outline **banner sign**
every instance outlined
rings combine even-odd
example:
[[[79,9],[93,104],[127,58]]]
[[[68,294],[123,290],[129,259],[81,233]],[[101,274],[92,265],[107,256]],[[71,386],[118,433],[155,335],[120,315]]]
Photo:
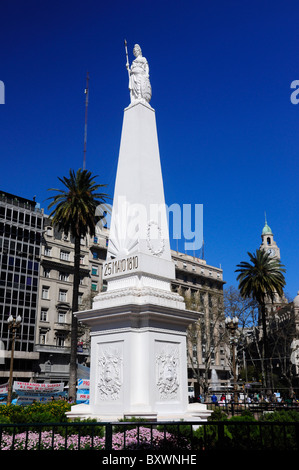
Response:
[[[7,395],[8,393],[8,384],[4,384],[0,386],[0,395]]]
[[[13,389],[17,394],[21,391],[29,391],[31,392],[40,394],[41,392],[49,394],[49,393],[62,392],[63,392],[64,388],[64,384],[62,383],[37,383],[21,382],[15,381],[13,385]]]
[[[18,390],[17,393],[18,396],[42,396],[51,398],[52,396],[54,397],[62,395],[66,394],[63,392],[52,392],[52,390],[50,394],[50,392],[26,390]]]
[[[78,381],[78,389],[89,389],[90,387],[90,380],[80,379]]]
[[[87,402],[89,399],[89,393],[77,393],[76,400],[77,403]]]
[[[20,392],[20,394],[18,394],[17,402],[15,403],[22,405],[28,405],[33,403],[34,402],[41,402],[46,403],[51,401],[53,396],[48,393],[38,393],[24,392]],[[56,394],[55,395],[55,400],[58,400],[58,396],[63,394],[62,393],[58,393]]]
[[[90,368],[81,364],[78,364],[77,369],[77,374],[78,379],[89,379],[90,377]]]

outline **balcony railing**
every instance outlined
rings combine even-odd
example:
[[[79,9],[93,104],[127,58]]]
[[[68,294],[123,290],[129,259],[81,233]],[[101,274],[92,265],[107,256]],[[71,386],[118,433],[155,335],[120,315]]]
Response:
[[[34,351],[39,352],[55,353],[64,354],[70,354],[70,352],[71,348],[69,347],[56,345],[42,344],[35,344],[34,349]],[[78,354],[89,355],[90,351],[89,348],[78,346]]]

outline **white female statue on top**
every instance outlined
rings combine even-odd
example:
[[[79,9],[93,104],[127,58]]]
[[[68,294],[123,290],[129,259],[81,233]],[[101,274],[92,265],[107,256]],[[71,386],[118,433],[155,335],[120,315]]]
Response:
[[[127,61],[127,64],[126,64],[129,75],[129,85],[131,101],[131,104],[138,102],[149,103],[151,98],[152,94],[151,86],[149,78],[149,67],[146,58],[142,56],[142,52],[140,47],[137,43],[133,48],[133,53],[136,58],[132,61],[131,68],[129,68],[127,49],[126,47]],[[126,40],[124,45],[126,46]]]

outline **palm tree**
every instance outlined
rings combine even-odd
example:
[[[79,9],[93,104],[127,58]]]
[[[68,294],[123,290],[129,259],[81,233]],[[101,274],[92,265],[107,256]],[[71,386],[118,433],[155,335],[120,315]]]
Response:
[[[103,184],[96,184],[94,178],[89,171],[79,169],[76,173],[71,168],[69,177],[58,178],[66,188],[62,189],[49,188],[50,191],[55,191],[58,193],[48,199],[53,199],[48,208],[53,209],[49,216],[52,217],[52,225],[57,227],[61,231],[72,236],[74,240],[74,263],[73,284],[72,307],[71,341],[70,362],[69,387],[69,396],[75,399],[76,395],[77,369],[77,352],[78,330],[77,317],[73,314],[78,311],[78,300],[80,277],[80,250],[81,238],[86,236],[87,234],[94,235],[96,226],[96,209],[100,219],[108,209],[106,203],[108,195],[97,191],[102,188],[107,186]]]
[[[273,302],[275,294],[283,297],[283,288],[285,285],[285,279],[283,273],[285,271],[284,267],[277,258],[271,258],[269,254],[263,250],[256,250],[256,254],[248,253],[251,262],[241,262],[235,272],[239,272],[237,279],[239,282],[239,287],[240,293],[243,298],[252,298],[258,302],[262,322],[263,340],[263,348],[265,364],[265,381],[268,392],[271,387],[270,383],[269,362],[269,350],[267,336],[267,318],[266,301],[269,297]]]

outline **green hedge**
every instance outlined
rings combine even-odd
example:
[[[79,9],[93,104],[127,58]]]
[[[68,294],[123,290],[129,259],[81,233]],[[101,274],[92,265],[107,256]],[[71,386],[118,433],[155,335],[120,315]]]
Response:
[[[55,402],[44,403],[36,403],[24,406],[20,405],[0,405],[0,422],[6,422],[14,424],[33,423],[62,423],[67,422],[66,412],[71,409],[71,405],[66,402],[54,401]]]
[[[239,416],[234,416],[230,418],[224,413],[219,410],[212,414],[208,420],[212,426],[200,427],[195,433],[196,437],[199,442],[204,440],[203,438],[205,432],[205,442],[208,448],[217,448],[219,444],[222,448],[250,450],[257,450],[261,449],[274,448],[278,450],[287,448],[290,450],[297,448],[297,443],[296,430],[294,424],[299,422],[299,414],[297,411],[285,410],[263,414],[259,419],[255,419],[253,415],[250,411],[246,410]],[[224,436],[220,440],[218,434],[218,427],[212,424],[215,421],[225,421],[230,424],[224,426]],[[250,425],[251,422],[260,423],[270,423],[265,426]],[[284,423],[283,427],[274,423]],[[236,423],[241,422],[242,426]]]
[[[250,411],[246,410],[239,416],[228,418],[227,414],[218,408],[211,415],[204,426],[196,426],[192,429],[186,425],[167,425],[166,430],[176,436],[189,443],[191,438],[195,450],[215,450],[219,448],[225,449],[250,450],[261,450],[274,448],[278,450],[283,449],[296,449],[297,444],[295,427],[293,424],[299,422],[299,413],[296,411],[283,411],[264,414],[261,418],[255,419],[253,415]],[[217,423],[222,421],[225,423],[223,427],[223,435],[219,436],[220,428]],[[258,426],[249,424],[252,423],[261,424],[268,421],[271,425]],[[275,425],[276,422],[287,423],[283,426]],[[159,430],[164,431],[164,426],[160,426]]]

